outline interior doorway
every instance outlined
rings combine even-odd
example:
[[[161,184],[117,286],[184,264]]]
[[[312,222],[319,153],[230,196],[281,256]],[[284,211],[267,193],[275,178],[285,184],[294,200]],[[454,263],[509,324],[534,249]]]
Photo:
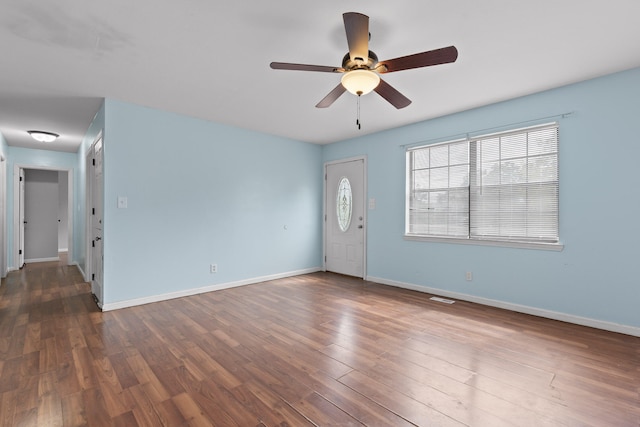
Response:
[[[15,164],[14,169],[14,249],[13,268],[18,269],[22,268],[26,262],[58,261],[60,252],[67,252],[66,260],[68,265],[72,264],[73,255],[73,169],[61,169],[31,165],[25,165]]]
[[[24,215],[23,213],[22,252],[24,256],[24,263],[59,261],[58,249],[59,193],[58,171],[33,169],[24,169],[24,184],[21,190],[21,197],[23,197]]]

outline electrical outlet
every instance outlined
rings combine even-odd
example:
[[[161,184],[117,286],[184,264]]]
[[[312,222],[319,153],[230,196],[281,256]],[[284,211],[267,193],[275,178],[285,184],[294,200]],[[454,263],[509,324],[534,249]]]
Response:
[[[217,264],[210,264],[210,273],[217,273]]]
[[[472,281],[473,279],[473,277],[472,272],[466,272],[466,280],[468,281]]]

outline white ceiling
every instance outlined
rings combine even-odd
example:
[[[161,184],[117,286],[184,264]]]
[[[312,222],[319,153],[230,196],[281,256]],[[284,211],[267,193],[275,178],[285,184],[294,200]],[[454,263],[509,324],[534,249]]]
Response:
[[[0,129],[10,146],[36,147],[75,152],[103,97],[110,98],[313,143],[325,144],[388,129],[615,72],[640,66],[640,1],[636,0],[482,0],[415,1],[411,0],[329,0],[310,2],[295,0],[264,1],[168,0],[3,0],[0,20]],[[408,107],[398,111],[375,93],[363,96],[361,108],[362,131],[356,129],[356,98],[346,92],[327,110],[314,107],[339,82],[341,74],[272,70],[268,64],[273,61],[339,66],[347,48],[341,14],[352,10],[370,16],[371,49],[383,60],[455,44],[460,54],[456,63],[386,74],[383,78],[414,102]],[[58,143],[44,146],[31,141],[25,131],[33,128],[61,134]]]

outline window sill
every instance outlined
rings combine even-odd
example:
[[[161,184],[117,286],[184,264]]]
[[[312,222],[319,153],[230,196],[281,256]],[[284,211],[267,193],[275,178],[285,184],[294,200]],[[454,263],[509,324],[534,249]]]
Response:
[[[426,236],[410,234],[404,234],[404,240],[443,243],[473,245],[527,249],[545,250],[554,251],[562,251],[565,246],[561,243],[523,242],[521,242],[494,240],[488,240],[442,237]]]

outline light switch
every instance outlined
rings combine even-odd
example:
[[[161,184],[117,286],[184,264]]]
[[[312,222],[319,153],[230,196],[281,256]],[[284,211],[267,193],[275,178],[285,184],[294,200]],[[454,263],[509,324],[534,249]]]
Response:
[[[118,196],[117,203],[117,207],[120,209],[126,209],[128,206],[128,201],[127,197],[123,196]]]
[[[375,210],[376,206],[376,199],[374,198],[370,198],[369,201],[369,210]]]

